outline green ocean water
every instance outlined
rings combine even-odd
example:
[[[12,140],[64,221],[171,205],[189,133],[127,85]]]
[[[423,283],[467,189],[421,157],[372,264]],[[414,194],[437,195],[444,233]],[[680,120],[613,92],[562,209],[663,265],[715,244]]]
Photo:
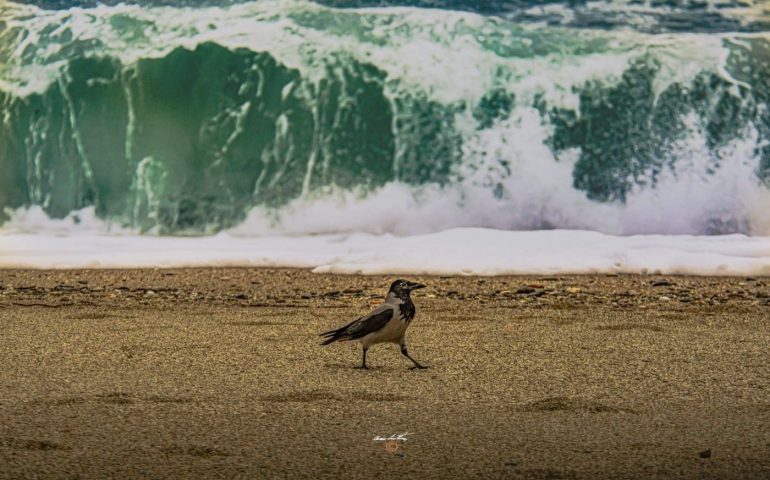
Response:
[[[509,229],[577,227],[603,229],[593,220],[605,206],[636,205],[623,216],[631,232],[660,233],[660,223],[635,220],[648,194],[656,200],[648,207],[675,216],[687,210],[691,233],[757,232],[753,218],[770,179],[770,42],[767,11],[752,3],[607,2],[608,8],[590,10],[587,3],[424,3],[262,1],[224,4],[171,4],[167,2],[103,5],[45,2],[34,5],[0,3],[0,209],[7,220],[19,209],[37,206],[56,219],[91,206],[99,218],[146,233],[211,233],[241,224],[255,208],[279,215],[290,204],[344,192],[361,200],[392,184],[412,192],[451,192],[459,199],[451,206],[465,225],[474,223],[472,209],[506,212],[528,207],[530,216],[478,216],[477,225]],[[586,203],[574,210],[574,197]]]

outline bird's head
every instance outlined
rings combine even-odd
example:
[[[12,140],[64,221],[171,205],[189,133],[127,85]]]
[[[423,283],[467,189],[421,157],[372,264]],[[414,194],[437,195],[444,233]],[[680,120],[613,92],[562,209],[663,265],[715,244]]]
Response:
[[[419,283],[408,281],[409,280],[398,279],[391,284],[389,292],[399,297],[408,296],[411,291],[422,288],[425,288],[425,285]]]

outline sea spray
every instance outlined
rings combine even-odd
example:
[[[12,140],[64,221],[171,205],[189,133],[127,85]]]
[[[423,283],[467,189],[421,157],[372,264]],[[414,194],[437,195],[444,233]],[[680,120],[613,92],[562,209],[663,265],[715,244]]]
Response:
[[[0,203],[6,219],[36,207],[52,218],[67,218],[86,208],[107,225],[141,233],[208,234],[227,229],[244,234],[347,232],[427,233],[461,225],[503,229],[578,228],[613,233],[768,233],[767,179],[770,174],[770,85],[770,35],[761,31],[762,12],[740,17],[730,14],[716,31],[693,24],[689,30],[650,27],[651,12],[627,11],[640,21],[631,28],[584,28],[577,6],[572,20],[542,22],[534,9],[528,22],[518,12],[500,11],[495,15],[421,8],[333,8],[306,1],[264,1],[198,8],[125,5],[47,10],[5,2],[0,27]]]

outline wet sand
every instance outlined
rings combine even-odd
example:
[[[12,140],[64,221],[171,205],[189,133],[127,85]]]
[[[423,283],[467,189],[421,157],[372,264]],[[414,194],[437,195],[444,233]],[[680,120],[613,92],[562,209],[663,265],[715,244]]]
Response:
[[[719,278],[640,276],[478,277],[408,277],[430,285],[414,294],[418,314],[407,335],[411,355],[431,368],[413,371],[394,345],[377,345],[369,351],[370,372],[353,369],[360,361],[360,347],[349,343],[320,347],[318,334],[359,316],[380,300],[393,277],[320,275],[289,269],[186,269],[182,270],[0,271],[0,478],[501,478],[546,479],[617,478],[768,479],[770,470],[770,278]],[[405,433],[407,441],[386,444],[372,439]]]

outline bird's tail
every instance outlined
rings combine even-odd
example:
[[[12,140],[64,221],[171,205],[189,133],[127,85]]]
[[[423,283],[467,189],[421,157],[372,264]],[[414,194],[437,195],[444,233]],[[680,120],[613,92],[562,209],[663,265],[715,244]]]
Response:
[[[347,326],[341,328],[332,330],[319,334],[319,336],[328,337],[319,345],[327,345],[335,342],[342,339],[343,334],[347,328]]]

